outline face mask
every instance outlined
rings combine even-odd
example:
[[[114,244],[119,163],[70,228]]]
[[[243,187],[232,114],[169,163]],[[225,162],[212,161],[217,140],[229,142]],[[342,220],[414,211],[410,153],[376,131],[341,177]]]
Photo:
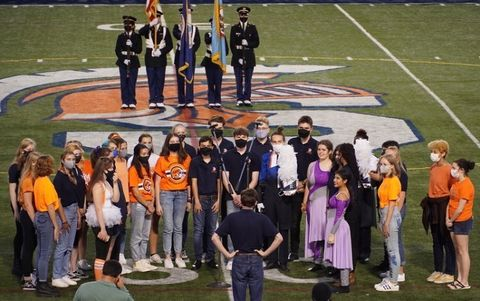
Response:
[[[248,18],[249,17],[244,16],[240,16],[240,18],[239,18],[242,23],[243,23],[247,22]]]
[[[459,171],[455,169],[451,169],[451,176],[454,178],[458,178],[459,176]]]
[[[77,155],[75,155],[75,162],[76,164],[80,163],[80,162],[82,158],[81,154]]]
[[[149,156],[144,156],[146,157],[139,157],[139,159],[140,163],[144,164],[144,165],[148,163]]]
[[[390,172],[390,168],[389,166],[381,165],[380,166],[380,173],[383,174],[388,174],[389,170]]]
[[[113,158],[116,158],[117,157],[119,153],[117,149],[113,150],[112,154]]]
[[[69,169],[73,169],[75,165],[75,161],[74,160],[70,160],[68,161],[63,161],[63,164],[65,168]]]
[[[116,170],[107,170],[105,173],[107,182],[112,186],[113,186],[113,178],[115,171]]]
[[[281,144],[272,144],[273,151],[278,154],[278,152],[279,154],[283,145]]]
[[[150,151],[152,148],[152,143],[148,143],[144,144]]]
[[[256,137],[260,139],[263,139],[267,137],[268,136],[269,130],[267,129],[257,129],[256,132]]]
[[[24,156],[26,157],[32,152],[28,150],[24,150],[23,153]]]
[[[223,129],[215,129],[214,132],[216,137],[218,138],[223,137]]]
[[[305,129],[298,129],[298,136],[301,138],[306,138],[310,135],[310,131],[309,131]]]
[[[439,161],[440,159],[440,155],[435,153],[431,153],[430,156],[431,161],[435,163]]]
[[[128,25],[124,25],[124,29],[126,32],[130,32],[132,30],[133,26],[130,24],[126,24]]]
[[[206,156],[212,155],[211,154],[213,150],[211,148],[207,147],[203,147],[199,149],[200,154]]]
[[[186,136],[187,135],[177,135],[181,143],[182,142],[185,140]]]
[[[179,151],[180,147],[180,143],[172,143],[168,145],[169,152],[170,151],[175,152]]]
[[[247,140],[241,139],[236,139],[235,142],[236,147],[240,148],[244,148],[246,146],[247,142]]]
[[[126,158],[128,153],[126,149],[124,150],[120,150],[118,154],[120,156],[118,157],[125,158]]]

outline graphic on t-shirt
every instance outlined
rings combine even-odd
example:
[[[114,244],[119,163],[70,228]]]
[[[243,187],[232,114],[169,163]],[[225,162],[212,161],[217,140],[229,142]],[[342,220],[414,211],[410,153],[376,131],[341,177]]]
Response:
[[[177,184],[183,182],[185,179],[187,174],[187,170],[181,164],[177,163],[171,163],[165,173],[167,178],[169,181]]]
[[[146,177],[141,181],[143,182],[139,183],[138,188],[139,190],[143,190],[145,194],[146,193],[151,193],[152,191],[152,184],[153,184],[151,179]]]

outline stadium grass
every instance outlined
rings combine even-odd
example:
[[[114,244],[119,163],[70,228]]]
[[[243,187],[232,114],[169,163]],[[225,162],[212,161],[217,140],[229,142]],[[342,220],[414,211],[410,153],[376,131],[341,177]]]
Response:
[[[453,293],[444,286],[429,284],[425,280],[432,270],[431,237],[426,235],[421,224],[421,208],[417,205],[427,190],[428,169],[415,169],[429,166],[426,142],[440,137],[449,141],[451,146],[450,160],[462,157],[478,160],[480,151],[427,93],[423,90],[332,5],[270,5],[266,7],[252,5],[251,21],[257,25],[262,41],[256,55],[266,57],[266,65],[287,64],[307,64],[301,57],[309,57],[308,64],[343,65],[347,68],[325,72],[286,75],[271,81],[301,80],[359,87],[383,94],[385,106],[374,108],[348,109],[348,111],[408,119],[418,128],[424,141],[402,147],[402,156],[409,168],[408,212],[404,226],[407,260],[407,282],[401,285],[401,292],[393,294],[376,293],[372,285],[380,280],[372,273],[372,266],[380,261],[382,254],[382,239],[374,229],[373,252],[370,265],[358,265],[356,284],[349,295],[335,296],[335,300],[386,300],[392,297],[408,300],[480,300],[480,265],[477,259],[480,255],[477,222],[471,235],[470,250],[472,261],[470,280],[473,290]],[[480,24],[480,7],[459,4],[442,7],[438,5],[414,5],[407,7],[400,5],[341,5],[441,98],[445,101],[476,137],[480,136],[480,128],[478,103],[480,72],[478,28]],[[128,13],[143,18],[142,6],[100,6],[22,7],[0,6],[0,23],[3,29],[0,77],[68,69],[76,70],[101,67],[113,67],[115,62],[113,51],[117,32],[96,30],[98,24],[120,23],[120,16]],[[52,147],[52,133],[64,131],[110,131],[129,130],[124,128],[81,121],[49,121],[48,117],[54,113],[53,102],[56,96],[49,96],[25,106],[18,106],[19,93],[9,100],[6,113],[0,116],[1,145],[0,160],[0,193],[2,201],[0,205],[0,300],[17,300],[34,299],[31,294],[23,293],[9,272],[12,258],[11,240],[14,229],[8,203],[6,172],[20,138],[28,136],[36,139],[40,150],[58,157],[60,149]],[[227,292],[207,289],[206,285],[214,280],[213,273],[202,269],[197,280],[182,284],[163,286],[128,286],[136,300],[228,300]],[[266,280],[264,300],[309,300],[311,284],[287,284]],[[194,22],[207,22],[211,12],[211,6],[201,5],[195,9]],[[169,27],[178,20],[177,5],[163,5]],[[301,278],[308,277],[304,263],[292,263],[288,274]],[[236,22],[235,10],[224,5],[227,23]],[[75,290],[69,287],[59,300],[71,300]],[[474,183],[480,183],[479,170],[474,170],[471,175]],[[187,249],[192,255],[191,234]],[[91,235],[88,254],[93,254]],[[197,54],[200,58],[204,52],[203,44]],[[283,105],[276,105],[275,109],[289,109]],[[44,58],[44,63],[36,63],[37,58]],[[89,58],[87,63],[80,63],[81,58]],[[293,130],[287,130],[287,134],[293,134]]]

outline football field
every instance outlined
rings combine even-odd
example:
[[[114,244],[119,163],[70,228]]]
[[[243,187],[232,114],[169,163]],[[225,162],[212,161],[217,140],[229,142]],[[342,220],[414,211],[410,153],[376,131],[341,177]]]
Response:
[[[249,20],[257,26],[260,38],[252,91],[255,105],[251,108],[236,108],[235,103],[235,84],[232,70],[224,76],[223,109],[209,110],[206,106],[206,81],[204,69],[198,65],[206,52],[203,40],[213,8],[211,4],[194,6],[193,19],[201,31],[202,43],[197,54],[195,109],[178,111],[176,107],[176,83],[170,68],[165,89],[167,110],[163,112],[148,110],[148,90],[142,53],[137,93],[138,107],[136,111],[120,112],[119,80],[114,50],[116,38],[122,29],[122,15],[137,16],[137,31],[146,20],[142,5],[102,5],[24,6],[0,5],[0,24],[3,33],[0,38],[0,213],[0,300],[34,300],[36,295],[24,292],[10,273],[12,258],[12,241],[15,229],[9,205],[7,171],[20,140],[27,136],[38,142],[38,149],[58,159],[65,141],[77,138],[90,148],[100,145],[111,131],[119,132],[128,140],[130,152],[140,132],[153,133],[155,150],[160,150],[165,135],[176,122],[186,123],[193,145],[197,137],[209,133],[206,124],[211,115],[220,114],[226,117],[228,127],[249,126],[258,115],[269,116],[272,129],[280,125],[285,126],[287,135],[295,136],[297,119],[303,115],[313,116],[316,137],[331,139],[335,143],[352,142],[358,127],[367,130],[372,145],[378,148],[384,140],[394,139],[401,143],[401,154],[409,169],[408,210],[404,226],[407,261],[406,278],[398,293],[377,293],[372,286],[380,281],[372,268],[383,258],[383,243],[379,232],[373,229],[372,254],[370,263],[357,265],[357,282],[348,294],[335,296],[333,300],[480,300],[480,242],[477,221],[470,236],[471,276],[472,290],[452,292],[445,286],[428,283],[424,280],[433,270],[432,241],[422,227],[420,201],[428,190],[429,151],[425,145],[433,139],[446,139],[450,144],[449,162],[462,157],[480,163],[480,4],[259,4],[253,5]],[[188,273],[194,279],[173,284],[127,285],[136,300],[229,300],[229,291],[206,288],[219,275],[203,266],[198,274]],[[310,300],[310,290],[315,279],[326,275],[307,272],[308,262],[290,263],[284,282],[274,275],[265,280],[263,300],[271,301]],[[163,271],[125,275],[132,279],[162,282],[172,275]],[[162,5],[166,21],[170,31],[179,19],[177,5]],[[227,27],[237,22],[236,5],[223,4]],[[480,165],[470,173],[474,185],[480,183]],[[72,300],[75,288],[63,290],[61,300]],[[186,251],[193,256],[192,220]],[[89,234],[88,259],[93,261],[93,235]]]

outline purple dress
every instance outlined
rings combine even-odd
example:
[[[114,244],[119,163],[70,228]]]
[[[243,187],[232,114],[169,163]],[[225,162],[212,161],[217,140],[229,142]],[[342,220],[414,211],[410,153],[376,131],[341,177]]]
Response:
[[[309,187],[311,187],[309,191],[306,213],[305,250],[305,258],[313,257],[315,259],[322,257],[323,246],[318,242],[325,240],[326,220],[326,212],[328,195],[327,194],[327,185],[329,178],[330,172],[321,170],[320,167],[319,161],[313,162],[314,166],[311,173],[307,177]]]
[[[351,246],[350,227],[343,217],[343,213],[351,200],[343,201],[337,199],[336,194],[329,199],[328,204],[329,208],[327,211],[327,219],[325,247],[324,260],[330,262],[336,269],[353,269],[352,250]],[[335,241],[333,245],[327,243],[328,236],[337,220],[341,220],[339,226],[335,234]]]

